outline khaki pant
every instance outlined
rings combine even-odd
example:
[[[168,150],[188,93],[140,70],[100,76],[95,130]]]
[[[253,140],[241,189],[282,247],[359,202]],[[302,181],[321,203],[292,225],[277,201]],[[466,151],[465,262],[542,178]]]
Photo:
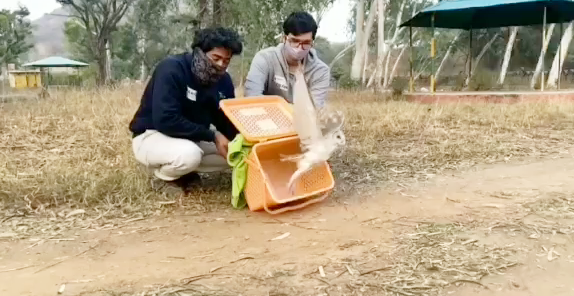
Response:
[[[204,172],[206,173],[220,171],[230,168],[225,158],[218,154],[215,144],[211,142],[203,142],[196,143],[189,140],[169,137],[155,130],[147,130],[146,132],[133,138],[132,145],[136,160],[144,165],[153,171],[155,176],[166,181],[172,181],[192,172]]]

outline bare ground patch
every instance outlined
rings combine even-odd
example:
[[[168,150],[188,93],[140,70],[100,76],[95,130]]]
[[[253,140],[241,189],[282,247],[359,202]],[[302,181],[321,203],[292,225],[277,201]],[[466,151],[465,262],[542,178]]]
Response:
[[[280,218],[280,222],[246,211],[230,211],[229,206],[229,174],[205,175],[205,188],[186,197],[172,196],[152,190],[146,172],[133,161],[128,125],[139,99],[139,88],[77,92],[62,92],[45,101],[7,104],[0,111],[0,205],[4,214],[0,220],[0,257],[10,263],[0,264],[0,269],[22,281],[44,280],[52,295],[67,280],[65,291],[71,295],[304,295],[436,295],[450,288],[464,286],[492,292],[488,279],[533,262],[523,259],[533,252],[527,247],[564,259],[570,255],[548,243],[536,244],[542,238],[567,238],[571,233],[571,196],[559,190],[554,193],[545,187],[555,186],[546,178],[514,172],[513,178],[497,180],[481,176],[466,177],[466,184],[449,178],[432,193],[411,185],[416,182],[434,182],[437,176],[482,164],[568,155],[574,141],[574,104],[564,103],[499,105],[477,104],[422,105],[386,100],[367,93],[334,93],[334,106],[347,112],[346,132],[349,144],[343,156],[332,161],[338,184],[331,202]],[[76,282],[77,270],[84,269],[87,263],[92,270],[113,275],[101,279],[95,274],[84,275],[90,283]],[[107,233],[114,237],[86,252],[97,241],[85,237],[85,233]],[[389,187],[379,201],[362,197],[377,191],[379,187]],[[266,250],[243,254],[233,250],[246,245]],[[535,168],[549,175],[556,174],[556,163]],[[124,273],[102,266],[103,262],[125,265]],[[507,170],[498,167],[484,174],[490,176],[505,175]],[[173,219],[161,225],[149,221],[150,217]],[[19,263],[32,258],[38,262],[30,269]],[[268,240],[286,234],[291,234],[274,245]],[[535,190],[519,182],[521,178],[540,189]],[[406,217],[416,222],[408,224],[400,217]],[[42,250],[57,250],[52,253],[38,254]],[[365,204],[353,202],[358,195]],[[443,189],[452,195],[438,195]]]

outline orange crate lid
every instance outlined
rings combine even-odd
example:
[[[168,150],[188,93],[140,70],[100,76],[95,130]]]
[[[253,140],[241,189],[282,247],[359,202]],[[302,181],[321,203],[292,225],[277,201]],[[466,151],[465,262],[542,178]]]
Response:
[[[293,110],[291,105],[279,96],[254,96],[239,98],[227,99],[220,101],[220,107],[226,115],[248,142],[255,143],[273,139],[297,135],[293,125]]]

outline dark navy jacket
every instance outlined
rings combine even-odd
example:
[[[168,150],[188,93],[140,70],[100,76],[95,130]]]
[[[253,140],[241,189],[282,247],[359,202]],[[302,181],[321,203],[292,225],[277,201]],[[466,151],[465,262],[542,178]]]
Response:
[[[191,52],[167,57],[158,64],[144,91],[140,105],[129,126],[134,137],[143,133],[148,129],[154,129],[170,137],[187,139],[195,142],[202,141],[214,142],[215,138],[214,132],[208,128],[212,124],[231,141],[239,133],[219,107],[220,99],[234,98],[234,87],[230,76],[227,72],[217,84],[209,88],[200,87],[191,71]]]

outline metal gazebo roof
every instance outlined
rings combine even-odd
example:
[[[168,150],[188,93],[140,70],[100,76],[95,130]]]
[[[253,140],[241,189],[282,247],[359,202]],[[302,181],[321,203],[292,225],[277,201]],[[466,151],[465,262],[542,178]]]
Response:
[[[89,66],[89,64],[57,56],[54,56],[46,58],[40,60],[24,64],[23,67],[44,67],[48,68],[55,67],[84,67]]]
[[[401,27],[433,27],[431,19],[434,14],[434,27],[439,28],[462,29],[468,30],[474,29],[515,26],[522,26],[539,25],[543,24],[543,15],[546,7],[546,23],[562,23],[569,22],[574,20],[574,1],[570,0],[456,0],[450,1],[442,1],[419,12],[412,18],[402,24]]]

